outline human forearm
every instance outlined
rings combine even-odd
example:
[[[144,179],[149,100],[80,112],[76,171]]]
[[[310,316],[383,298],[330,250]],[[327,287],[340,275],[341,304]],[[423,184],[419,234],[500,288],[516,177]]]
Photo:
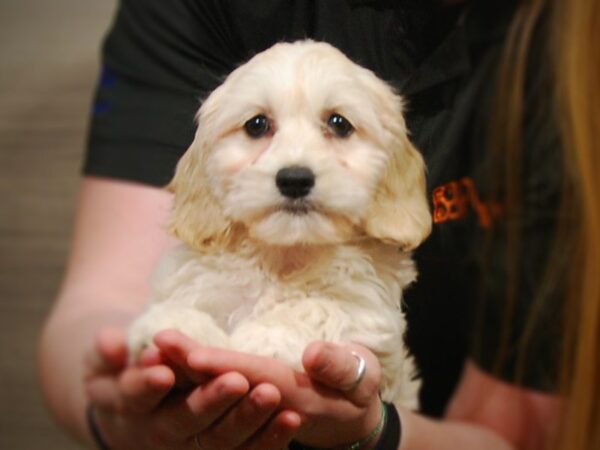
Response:
[[[461,379],[442,420],[429,419],[407,411],[400,410],[403,432],[401,450],[456,449],[501,449],[540,450],[549,448],[556,439],[556,431],[559,427],[561,408],[561,399],[556,395],[539,392],[509,383],[485,372],[469,361],[465,366]]]
[[[402,426],[402,440],[399,450],[453,450],[457,449],[466,450],[514,450],[515,448],[503,438],[489,429],[476,424],[449,419],[437,420],[425,417],[402,409],[399,413]]]
[[[94,308],[62,308],[60,304],[69,303],[67,299],[63,298],[58,301],[58,306],[48,319],[42,332],[39,344],[38,369],[42,390],[48,406],[61,426],[68,430],[73,436],[80,440],[88,440],[85,418],[86,398],[84,390],[84,355],[92,349],[95,336],[100,329],[106,327],[125,327],[135,312],[126,309],[113,307],[99,299]]]
[[[155,188],[107,179],[85,177],[82,182],[70,255],[61,292],[42,332],[39,349],[39,371],[43,392],[51,409],[58,421],[78,437],[85,436],[85,401],[83,381],[84,371],[84,355],[92,349],[93,338],[98,330],[104,327],[123,327],[141,309],[148,295],[148,282],[162,252],[176,244],[166,233],[164,227],[170,204],[170,194]]]

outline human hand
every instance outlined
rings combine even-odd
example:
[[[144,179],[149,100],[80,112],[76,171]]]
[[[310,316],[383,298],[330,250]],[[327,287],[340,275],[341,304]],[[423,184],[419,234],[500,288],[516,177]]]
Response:
[[[299,373],[277,360],[227,350],[189,345],[186,337],[177,332],[169,331],[158,335],[156,342],[161,351],[170,358],[192,379],[207,375],[220,376],[226,373],[238,373],[244,376],[251,387],[266,384],[275,386],[281,396],[280,409],[298,412],[303,423],[296,435],[295,439],[307,445],[324,448],[334,447],[355,442],[369,435],[377,426],[381,417],[382,407],[378,394],[381,372],[377,358],[366,348],[351,344],[344,346],[321,342],[311,344],[304,353],[303,362],[306,373]],[[352,354],[352,350],[365,359],[367,369],[364,379],[353,390],[347,390],[356,380],[358,359]],[[218,448],[210,445],[215,442],[212,433],[199,433],[199,440],[208,448]]]
[[[307,424],[313,423],[314,430],[308,426],[297,437],[299,441],[312,445],[326,437],[331,442],[328,446],[353,443],[363,439],[376,429],[382,417],[383,405],[379,396],[379,389],[381,381],[381,368],[377,357],[368,349],[360,345],[350,344],[344,346],[326,342],[315,342],[308,346],[303,355],[303,367],[314,384],[317,394],[324,393],[325,402],[320,402],[316,399]],[[364,362],[365,370],[361,380],[358,371],[361,357]],[[318,387],[323,385],[326,389]]]
[[[301,423],[298,415],[289,411],[277,411],[281,398],[280,393],[274,386],[264,383],[251,387],[245,377],[238,373],[231,371],[208,377],[195,371],[193,380],[174,363],[156,350],[149,350],[143,353],[138,364],[134,366],[127,366],[127,350],[124,333],[118,330],[105,330],[99,334],[93,349],[86,358],[87,373],[85,383],[95,422],[101,435],[111,449],[149,449],[191,450],[200,448],[201,441],[196,439],[199,434],[212,436],[214,444],[203,446],[208,449],[217,448],[225,450],[234,448],[275,450],[285,447]],[[185,339],[185,353],[200,347],[189,339]],[[174,351],[171,355],[177,357]]]

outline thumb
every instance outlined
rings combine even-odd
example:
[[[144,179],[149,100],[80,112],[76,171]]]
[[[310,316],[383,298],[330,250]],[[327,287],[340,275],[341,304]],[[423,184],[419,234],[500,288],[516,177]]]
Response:
[[[328,342],[317,341],[309,344],[303,355],[303,365],[308,376],[317,381],[331,388],[338,390],[351,401],[359,406],[368,406],[378,394],[381,377],[381,368],[377,359],[373,353],[364,347],[356,344],[341,345]]]

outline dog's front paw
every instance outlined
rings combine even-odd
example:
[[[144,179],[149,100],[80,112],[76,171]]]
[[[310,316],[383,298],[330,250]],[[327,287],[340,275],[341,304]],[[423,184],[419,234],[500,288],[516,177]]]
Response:
[[[177,330],[201,344],[210,346],[227,347],[228,338],[224,331],[219,327],[211,316],[190,306],[184,305],[176,305],[165,303],[160,303],[153,305],[132,323],[128,331],[128,339],[129,357],[131,361],[137,360],[143,350],[147,347],[152,346],[155,335],[164,330],[173,329]]]
[[[267,324],[255,322],[248,322],[234,330],[230,338],[230,344],[233,349],[244,352],[274,358],[280,360],[296,370],[303,371],[301,357],[306,346],[310,339],[297,333],[295,329],[281,325]]]

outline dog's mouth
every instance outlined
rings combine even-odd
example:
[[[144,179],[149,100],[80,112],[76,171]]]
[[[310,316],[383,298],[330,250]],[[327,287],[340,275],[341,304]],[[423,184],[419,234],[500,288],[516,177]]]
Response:
[[[305,215],[311,212],[317,210],[313,203],[307,201],[304,199],[295,199],[284,202],[278,209],[278,210],[291,214],[296,215]]]

